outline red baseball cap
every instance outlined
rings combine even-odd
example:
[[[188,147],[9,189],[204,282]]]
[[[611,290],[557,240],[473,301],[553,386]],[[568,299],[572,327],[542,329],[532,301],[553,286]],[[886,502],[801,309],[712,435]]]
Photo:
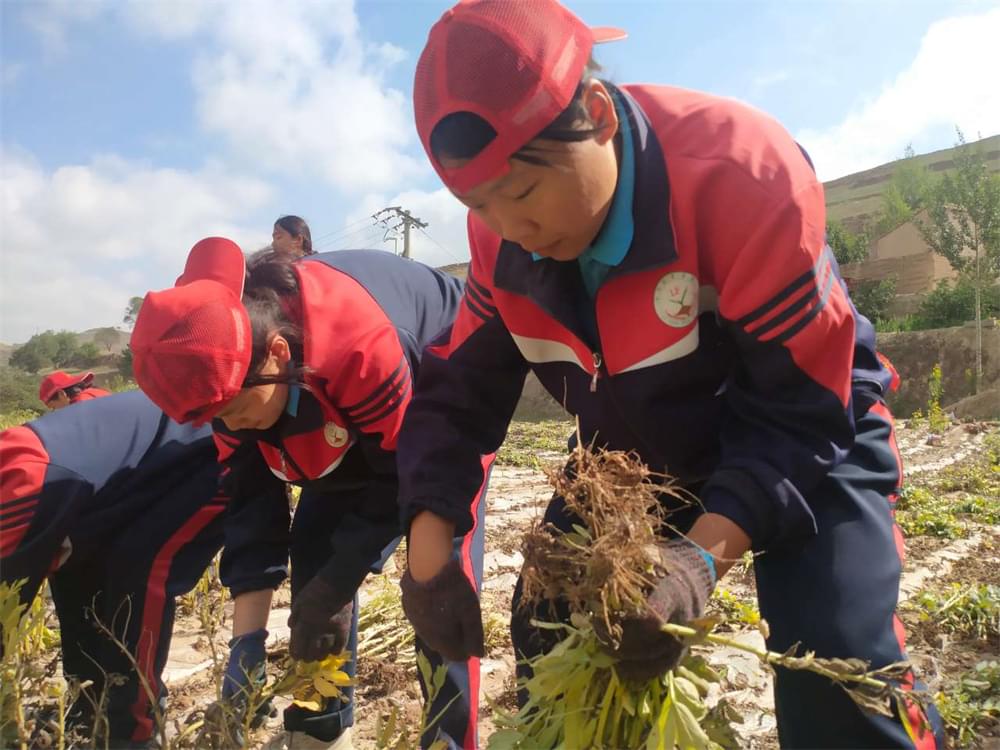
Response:
[[[509,158],[554,121],[569,105],[580,82],[595,43],[619,40],[627,35],[618,28],[591,28],[556,0],[463,0],[446,12],[432,28],[417,65],[414,84],[414,112],[419,138],[440,177],[452,190],[461,193],[507,172]],[[430,134],[444,117],[464,110],[480,116],[498,133],[486,148],[458,169],[443,169],[430,150]]]
[[[91,372],[75,375],[71,375],[63,371],[55,371],[42,380],[39,387],[39,397],[42,402],[47,404],[53,397],[57,391],[62,390],[78,385],[90,386],[94,378],[94,374]]]
[[[210,237],[197,242],[190,252],[184,270],[173,288],[146,294],[130,342],[136,381],[149,398],[175,421],[204,424],[241,390],[249,368],[252,350],[252,330],[247,312],[241,301],[246,273],[245,258],[239,246],[226,238]]]

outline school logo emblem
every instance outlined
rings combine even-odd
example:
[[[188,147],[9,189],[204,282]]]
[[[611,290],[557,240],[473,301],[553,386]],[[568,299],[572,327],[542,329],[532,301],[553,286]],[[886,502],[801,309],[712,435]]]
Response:
[[[331,421],[326,423],[323,430],[325,440],[331,447],[338,448],[343,447],[348,441],[348,431],[336,423]]]
[[[684,328],[694,321],[698,314],[699,282],[694,275],[684,272],[673,272],[667,274],[660,279],[654,291],[654,308],[659,318],[667,325],[678,328]]]

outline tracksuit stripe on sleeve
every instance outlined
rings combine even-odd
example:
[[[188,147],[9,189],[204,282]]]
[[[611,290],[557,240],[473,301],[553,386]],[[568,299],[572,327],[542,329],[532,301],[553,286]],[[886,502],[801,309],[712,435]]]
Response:
[[[465,299],[466,305],[470,311],[484,322],[488,322],[492,319],[493,315],[487,313],[478,307],[470,295],[466,295]]]
[[[829,263],[828,248],[822,252],[814,265],[781,290],[770,299],[746,315],[736,320],[735,324],[745,329],[750,329],[755,322],[762,322],[772,313],[784,304],[811,282],[815,285],[816,280],[820,275],[820,269]]]
[[[347,413],[354,422],[360,424],[378,414],[384,415],[386,404],[399,396],[400,392],[408,388],[410,380],[409,369],[404,359],[392,376],[381,386],[377,390],[381,395],[377,402],[360,411],[351,411]]]
[[[397,409],[406,401],[412,390],[412,381],[408,378],[403,387],[381,412],[367,419],[361,420],[354,420],[354,425],[361,428],[374,424],[383,419]]]
[[[828,277],[817,304],[813,307],[799,320],[793,323],[787,328],[777,334],[774,338],[776,342],[783,344],[792,338],[809,324],[824,308],[828,302],[830,293],[833,286],[834,277],[832,272]]]
[[[486,306],[492,306],[492,293],[476,279],[470,275],[467,278],[466,289],[473,288],[476,293],[485,300],[489,300],[491,302]]]
[[[404,354],[400,359],[399,363],[386,379],[367,396],[357,403],[343,407],[343,411],[352,417],[359,416],[366,416],[371,410],[371,408],[378,408],[378,403],[373,407],[369,408],[370,404],[378,399],[386,393],[386,391],[391,390],[394,383],[400,374],[404,369],[408,369],[408,364]]]
[[[494,305],[486,301],[486,297],[476,289],[474,285],[471,284],[466,287],[466,293],[471,300],[475,302],[477,306],[490,315],[495,315],[497,311]]]

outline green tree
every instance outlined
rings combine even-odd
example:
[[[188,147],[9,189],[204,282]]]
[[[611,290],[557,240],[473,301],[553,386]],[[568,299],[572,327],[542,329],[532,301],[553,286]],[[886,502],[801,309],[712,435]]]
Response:
[[[123,321],[130,329],[134,326],[143,302],[143,297],[133,296],[128,301],[123,317]]]
[[[875,228],[878,235],[883,235],[911,220],[913,216],[926,206],[933,181],[930,171],[917,160],[912,145],[907,145],[903,158],[896,162],[890,182],[882,196],[882,203]]]
[[[118,359],[117,368],[122,377],[126,379],[134,379],[132,351],[130,347],[126,346],[122,352]]]
[[[53,334],[56,347],[55,353],[52,357],[52,363],[57,367],[61,367],[72,366],[77,357],[79,348],[79,343],[77,335],[72,332],[63,330]]]
[[[100,350],[94,342],[86,342],[77,348],[71,364],[72,366],[81,368],[90,367],[99,361],[101,354]]]
[[[28,373],[36,373],[43,368],[50,364],[50,360],[44,357],[38,346],[27,343],[14,350],[9,359],[9,364],[13,367]]]
[[[926,206],[929,192],[933,184],[933,178],[926,166],[917,160],[912,144],[908,144],[904,152],[904,158],[897,163],[893,173],[892,183],[906,205],[915,213]]]
[[[13,367],[0,367],[0,404],[4,413],[27,411],[39,415],[45,412],[45,408],[38,398],[38,378]]]
[[[27,372],[35,373],[42,369],[53,365],[59,351],[59,341],[53,331],[46,331],[34,335],[24,344],[17,348],[12,354],[10,360],[11,365]]]
[[[896,278],[890,278],[881,280],[862,281],[852,286],[850,292],[851,298],[859,312],[873,323],[882,322],[889,320],[889,309],[896,295]]]
[[[94,334],[94,341],[105,348],[107,352],[111,352],[114,347],[119,342],[119,333],[115,328],[109,327],[104,327],[97,330]]]
[[[856,235],[847,230],[843,225],[834,220],[827,220],[827,242],[832,250],[839,265],[862,262],[868,258],[868,248],[867,235]]]
[[[916,314],[916,327],[920,329],[940,328],[960,325],[975,318],[975,288],[970,279],[961,277],[954,282],[947,279],[939,281],[936,287],[922,299]],[[993,286],[985,289],[981,301],[983,317],[1000,316],[1000,287]]]
[[[1000,274],[1000,175],[990,173],[981,150],[967,143],[962,131],[958,129],[954,173],[945,173],[928,195],[928,221],[920,221],[920,230],[931,249],[947,259],[956,270],[971,281],[975,292],[976,348],[976,388],[983,379],[982,352],[982,299],[985,290],[995,284]]]

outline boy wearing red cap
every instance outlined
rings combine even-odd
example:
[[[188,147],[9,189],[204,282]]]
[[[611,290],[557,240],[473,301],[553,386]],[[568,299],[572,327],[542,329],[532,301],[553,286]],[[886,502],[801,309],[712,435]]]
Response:
[[[111,395],[110,392],[93,386],[94,373],[89,372],[77,375],[71,375],[63,371],[55,371],[42,380],[39,387],[39,399],[51,410],[61,409],[71,404]]]
[[[592,44],[622,37],[621,31],[591,30],[555,0],[465,1],[450,9],[433,28],[417,66],[413,106],[420,140],[441,179],[468,208],[471,260],[465,299],[446,350],[429,352],[400,443],[401,499],[410,528],[409,569],[403,579],[404,606],[417,631],[431,646],[466,642],[480,620],[476,597],[447,561],[448,539],[472,526],[461,491],[482,476],[477,457],[498,447],[529,369],[578,420],[581,441],[637,453],[654,471],[670,474],[701,499],[701,507],[671,516],[686,537],[663,540],[658,551],[669,574],[658,579],[642,616],[626,622],[617,654],[621,673],[645,678],[674,667],[681,649],[659,626],[699,616],[716,581],[747,549],[762,552],[755,564],[761,613],[770,624],[769,647],[780,652],[798,643],[824,657],[859,657],[878,667],[905,659],[902,625],[895,615],[903,542],[892,516],[902,476],[885,398],[891,376],[876,356],[873,327],[853,307],[825,239],[824,194],[805,153],[776,121],[738,102],[662,85],[614,86],[593,76]],[[778,670],[775,688],[778,726],[782,746],[933,748],[941,723],[911,739],[899,720],[863,713],[837,686],[814,675]],[[551,633],[531,626],[532,612],[519,607],[521,584],[517,585],[511,634],[518,657],[536,655],[553,645]],[[556,496],[545,519],[565,530],[574,522]],[[915,703],[902,707],[917,727],[924,718]],[[564,603],[554,602],[540,616],[567,616]]]
[[[176,597],[191,590],[222,545],[222,520],[226,500],[218,495],[219,470],[211,430],[173,423],[142,394],[134,391],[89,401],[73,408],[60,410],[0,434],[0,575],[7,585],[25,579],[20,601],[30,603],[47,577],[59,620],[64,674],[92,685],[69,711],[69,719],[90,735],[94,704],[107,689],[107,737],[97,728],[100,747],[149,747],[156,729],[145,684],[163,699],[166,693],[161,677],[170,646]],[[138,673],[120,647],[96,629],[94,619],[112,631],[138,663]],[[125,682],[105,681],[109,674],[123,675]]]
[[[273,590],[285,578],[291,552],[292,600],[290,654],[311,661],[357,646],[357,590],[369,571],[379,571],[402,534],[397,500],[396,441],[420,365],[421,352],[453,321],[461,296],[461,282],[415,262],[377,251],[341,251],[298,259],[276,252],[258,253],[247,263],[238,246],[228,240],[211,237],[196,244],[175,287],[146,295],[131,341],[137,383],[158,404],[179,422],[212,423],[224,468],[223,489],[231,499],[221,574],[235,597],[234,637],[226,681],[226,695],[237,699],[250,674],[263,664],[266,617]],[[449,664],[448,678],[429,713],[443,716],[423,740],[426,745],[437,734],[465,747],[475,747],[478,660]],[[294,747],[310,744],[312,739],[347,747],[353,718],[352,687],[344,703],[333,702],[319,714],[294,707],[284,713]],[[452,540],[449,554],[475,591],[482,577],[483,501],[491,456],[474,486],[467,487],[474,530]],[[290,528],[286,483],[304,487]],[[418,640],[417,646],[436,665],[443,660]]]

